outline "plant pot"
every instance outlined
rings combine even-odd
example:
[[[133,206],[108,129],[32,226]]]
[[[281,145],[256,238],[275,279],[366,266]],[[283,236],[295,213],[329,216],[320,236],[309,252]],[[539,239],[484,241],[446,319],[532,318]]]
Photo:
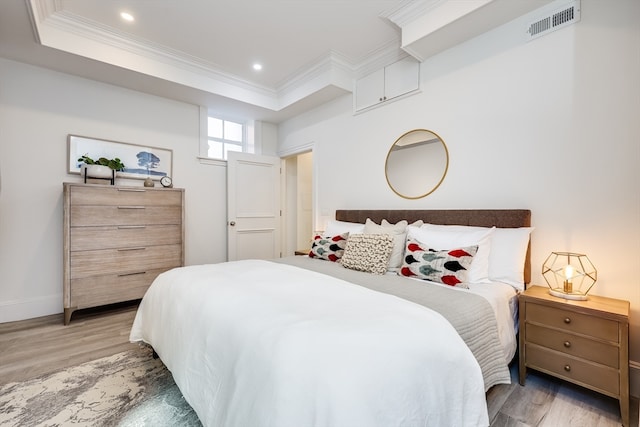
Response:
[[[108,179],[112,179],[113,175],[112,169],[107,166],[101,165],[86,165],[86,164],[82,166],[81,173],[84,178],[85,174],[85,168],[86,170],[86,177],[95,178]]]

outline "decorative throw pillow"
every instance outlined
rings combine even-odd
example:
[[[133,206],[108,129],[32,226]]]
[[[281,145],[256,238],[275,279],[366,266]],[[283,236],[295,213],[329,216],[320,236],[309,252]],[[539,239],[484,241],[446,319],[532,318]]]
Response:
[[[395,224],[390,223],[384,218],[379,225],[370,219],[368,217],[365,223],[364,234],[388,234],[392,236],[394,240],[394,246],[388,264],[388,270],[396,272],[402,264],[402,260],[404,252],[406,240],[406,229],[409,223],[405,220],[401,220]],[[423,225],[423,221],[420,220],[410,224],[415,227],[419,227]]]
[[[524,266],[531,233],[534,229],[533,227],[507,228],[494,228],[490,234],[490,251],[488,259],[488,279],[492,281],[506,283],[518,290],[524,290]],[[465,232],[471,234],[479,232],[487,232],[493,229],[487,227],[444,225],[425,224],[423,228],[438,231]],[[482,252],[482,246],[480,243],[479,254],[476,255],[471,271],[475,269]]]
[[[474,257],[468,273],[468,282],[473,283],[489,283],[489,258],[491,250],[491,236],[496,227],[473,230],[462,229],[457,226],[444,226],[429,224],[425,224],[419,228],[409,226],[407,229],[408,235],[415,239],[423,245],[430,248],[437,248],[441,250],[453,248],[467,247],[477,245],[479,250]]]
[[[314,237],[311,250],[308,257],[318,258],[335,262],[339,260],[343,256],[349,234],[349,232],[334,236],[324,236],[318,235]]]
[[[478,250],[478,245],[473,246],[444,250],[437,250],[431,249],[422,245],[416,240],[409,236],[407,240],[404,262],[398,274],[409,277],[415,277],[457,287],[468,288],[468,272],[474,257]]]
[[[355,234],[348,237],[344,254],[340,261],[343,266],[350,269],[381,275],[386,272],[389,259],[394,247],[394,240],[392,236],[388,234]]]

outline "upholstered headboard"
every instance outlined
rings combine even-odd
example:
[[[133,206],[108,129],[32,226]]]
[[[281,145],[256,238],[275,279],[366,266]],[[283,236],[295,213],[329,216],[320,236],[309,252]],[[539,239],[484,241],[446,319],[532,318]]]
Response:
[[[422,220],[427,223],[446,225],[458,225],[506,228],[531,227],[531,211],[519,209],[490,210],[482,209],[475,209],[471,210],[336,210],[336,220],[350,222],[364,223],[368,217],[379,224],[383,218],[394,224],[401,220],[406,220],[410,223],[418,220]],[[531,280],[531,262],[530,255],[531,249],[529,244],[526,256],[524,270],[524,281],[527,285]]]

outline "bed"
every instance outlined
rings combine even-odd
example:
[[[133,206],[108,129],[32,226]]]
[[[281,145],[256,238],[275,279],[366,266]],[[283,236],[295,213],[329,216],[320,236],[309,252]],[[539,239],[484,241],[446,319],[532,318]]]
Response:
[[[314,244],[314,254],[326,237],[346,236],[339,263],[313,256],[298,256],[269,261],[251,260],[177,268],[159,276],[142,300],[131,331],[130,341],[150,344],[173,375],[184,396],[206,426],[423,426],[428,425],[489,426],[485,392],[496,384],[511,382],[508,367],[516,348],[517,291],[530,281],[530,251],[531,213],[527,210],[338,210],[335,218]],[[518,261],[513,274],[500,280],[476,280],[483,244],[466,245],[461,259],[472,259],[449,275],[466,278],[455,285],[418,278],[425,265],[407,264],[409,250],[426,250],[411,239],[455,236],[461,246],[473,235],[496,235],[499,229],[503,240],[492,236],[495,252]],[[404,259],[393,269],[391,261],[402,240]],[[374,261],[379,254],[390,261],[383,272]],[[362,224],[369,233],[342,233],[341,227],[354,230]],[[354,262],[373,266],[376,272],[349,265]],[[499,244],[512,243],[517,233],[518,250]],[[359,259],[357,248],[366,252]],[[397,231],[402,223],[404,228],[404,235]]]

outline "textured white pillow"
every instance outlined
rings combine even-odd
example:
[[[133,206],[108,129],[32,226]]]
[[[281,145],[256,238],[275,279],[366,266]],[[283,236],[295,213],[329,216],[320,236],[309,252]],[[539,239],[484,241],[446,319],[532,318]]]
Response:
[[[494,228],[491,237],[491,247],[489,257],[489,280],[492,281],[506,283],[518,290],[524,290],[524,265],[531,232],[535,229],[532,227],[521,227],[519,228]],[[479,232],[492,230],[492,228],[471,226],[451,226],[431,224],[426,224],[431,230],[449,230],[467,232]]]
[[[405,248],[406,234],[406,229],[408,225],[408,221],[402,220],[394,224],[389,223],[386,219],[383,219],[379,225],[370,219],[366,219],[364,233],[367,234],[388,234],[392,236],[394,241],[393,250],[389,259],[388,266],[388,271],[397,271],[402,265]],[[410,224],[413,226],[420,227],[424,222],[420,220]]]
[[[354,234],[359,234],[364,232],[365,224],[348,222],[333,220],[329,220],[326,229],[323,234],[327,236],[331,236],[340,235],[345,233]]]
[[[364,234],[386,234],[393,237],[393,249],[389,259],[387,268],[391,271],[395,271],[401,266],[404,249],[406,234],[406,228],[408,224],[407,220],[400,221],[395,224],[391,224],[385,220],[382,221],[382,224],[378,224],[368,218],[365,223]]]
[[[367,272],[379,275],[384,274],[387,270],[388,259],[393,249],[393,236],[385,233],[380,234],[354,234],[349,236],[346,245],[343,257],[339,260],[343,266],[350,269]]]
[[[481,228],[477,230],[472,230],[458,226],[446,226],[429,224],[425,224],[420,228],[408,226],[407,230],[409,236],[433,249],[441,250],[478,245],[478,252],[474,257],[469,270],[468,279],[470,283],[489,283],[489,258],[491,250],[491,236],[496,228]]]

